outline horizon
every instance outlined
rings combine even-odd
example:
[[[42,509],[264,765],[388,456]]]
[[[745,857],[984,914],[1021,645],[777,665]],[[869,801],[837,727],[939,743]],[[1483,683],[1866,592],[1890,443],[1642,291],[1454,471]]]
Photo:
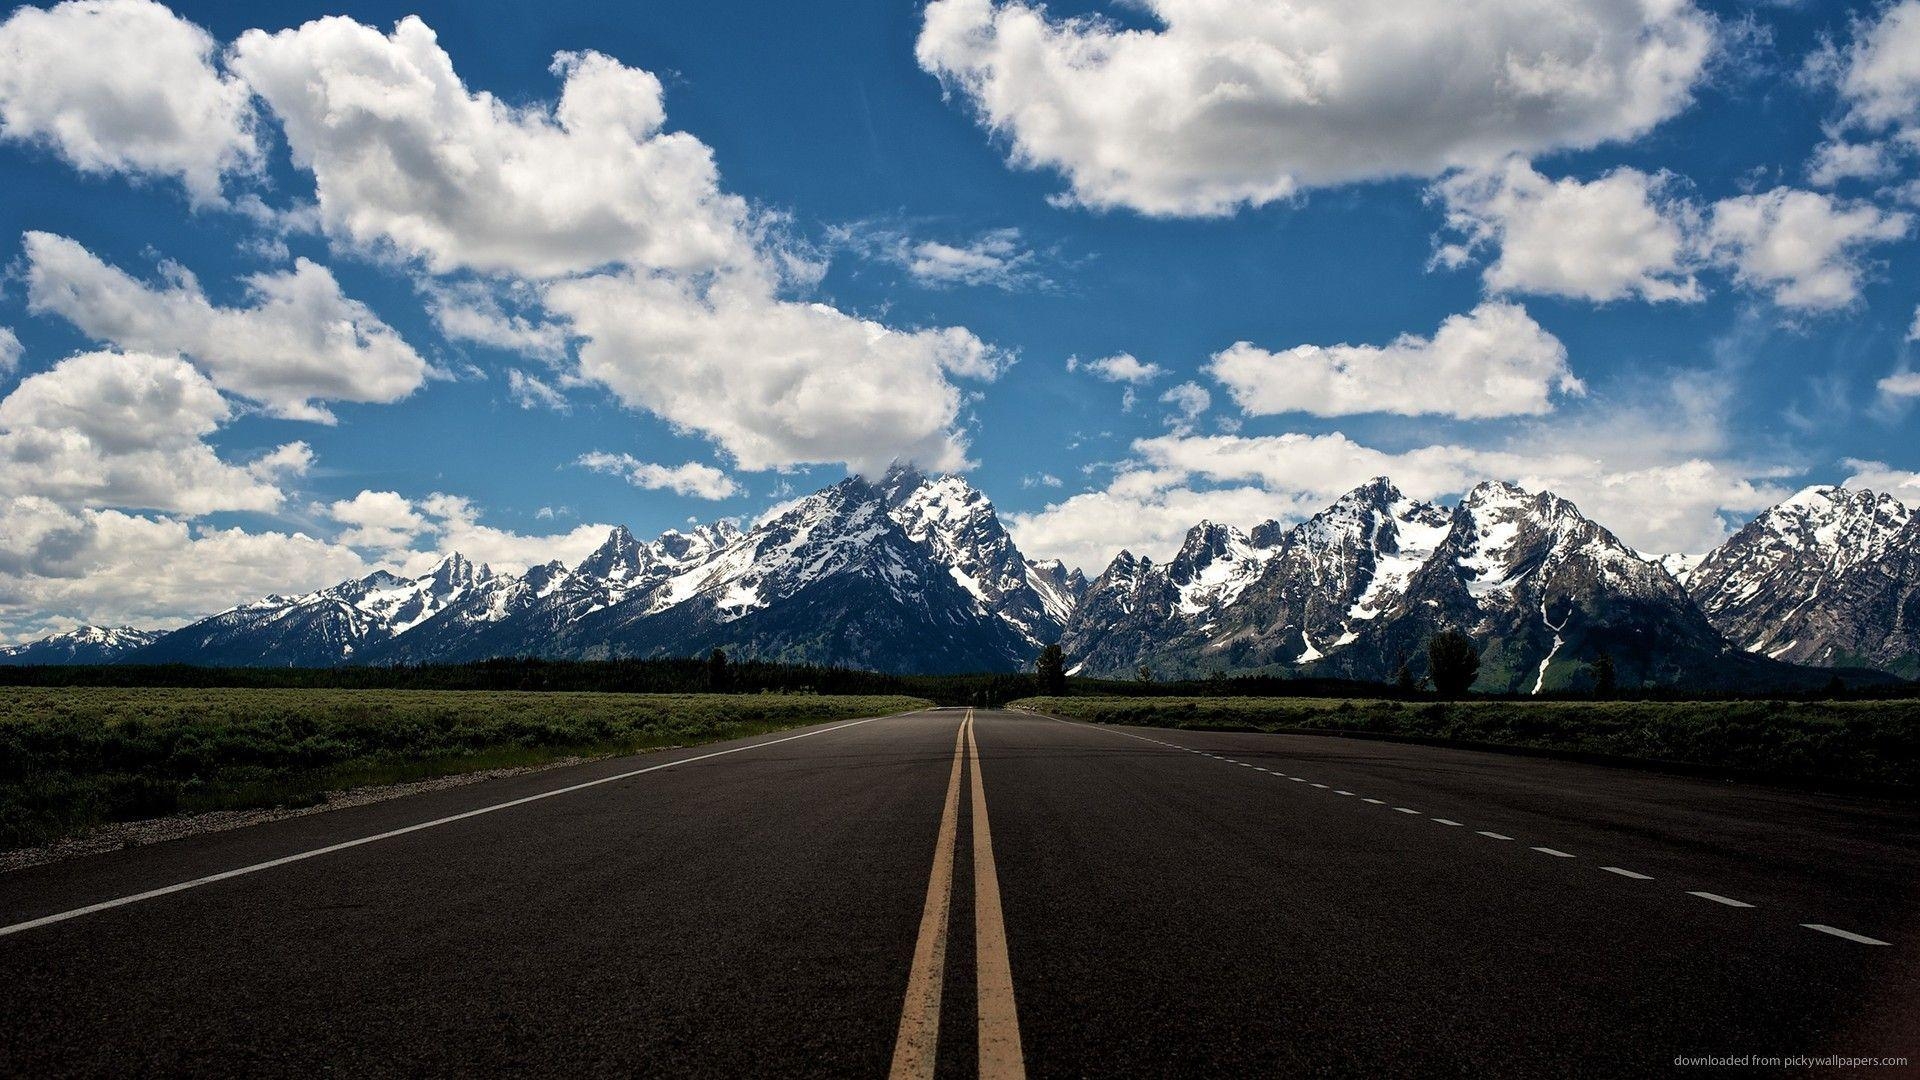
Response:
[[[618,522],[645,536],[721,517],[746,521],[841,476],[913,459],[988,491],[1024,555],[1097,573],[1121,549],[1164,559],[1196,522],[1294,524],[1375,474],[1439,504],[1486,478],[1559,493],[1643,554],[1699,554],[1805,486],[1856,486],[1920,502],[1911,441],[1918,224],[1912,81],[1881,59],[1904,44],[1920,4],[1755,7],[1729,2],[1595,16],[1586,40],[1491,9],[1477,27],[1434,14],[1431,41],[1497,41],[1515,55],[1579,53],[1604,94],[1549,80],[1520,98],[1469,50],[1458,78],[1488,81],[1456,103],[1381,80],[1395,62],[1413,86],[1436,76],[1421,50],[1398,56],[1356,23],[1318,44],[1347,64],[1356,96],[1242,116],[1205,113],[1177,80],[1149,91],[1194,117],[1168,148],[1098,111],[1100,84],[1062,80],[1043,91],[1080,129],[1052,131],[996,81],[1022,77],[993,35],[1032,32],[1063,52],[1121,33],[1145,51],[1113,60],[1197,72],[1218,41],[1181,6],[945,1],[828,19],[770,4],[743,37],[725,12],[565,3],[477,18],[456,4],[275,9],[127,2],[9,7],[0,26],[0,177],[15,196],[0,212],[0,526],[0,641],[87,624],[164,626],[272,592],[306,591],[460,549],[577,562]],[[376,68],[411,87],[379,125],[329,120]]]

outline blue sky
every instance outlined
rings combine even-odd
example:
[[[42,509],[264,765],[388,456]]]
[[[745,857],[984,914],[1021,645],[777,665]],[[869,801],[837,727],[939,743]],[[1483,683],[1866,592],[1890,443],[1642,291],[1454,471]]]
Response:
[[[89,620],[164,625],[267,591],[314,587],[377,565],[419,566],[453,547],[505,566],[580,554],[612,522],[648,535],[689,521],[742,516],[898,455],[962,470],[998,504],[1027,553],[1099,569],[1121,546],[1163,557],[1196,520],[1298,519],[1377,471],[1434,500],[1491,477],[1555,488],[1645,551],[1698,550],[1803,484],[1855,482],[1920,497],[1911,410],[1920,186],[1920,5],[1607,3],[1498,1],[1398,18],[1392,4],[1165,0],[1127,5],[996,2],[789,4],[157,4],[107,0],[14,10],[0,42],[0,362],[0,636],[23,637]]]

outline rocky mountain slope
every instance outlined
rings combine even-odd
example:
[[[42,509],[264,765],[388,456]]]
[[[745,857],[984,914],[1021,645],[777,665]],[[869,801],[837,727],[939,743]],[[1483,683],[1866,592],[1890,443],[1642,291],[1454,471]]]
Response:
[[[1813,486],[1763,513],[1684,574],[1687,589],[1715,627],[1743,649],[1795,664],[1872,667],[1910,677],[1920,676],[1920,516],[1891,496],[1863,490]]]
[[[1722,681],[1752,666],[1725,643],[1666,569],[1642,558],[1564,499],[1495,482],[1477,486],[1452,511],[1408,498],[1384,477],[1346,494],[1326,510],[1284,532],[1270,523],[1245,536],[1215,524],[1197,526],[1176,560],[1161,568],[1125,554],[1094,582],[1062,641],[1069,655],[1083,659],[1086,673],[1124,675],[1141,663],[1168,674],[1195,675],[1217,670],[1252,670],[1391,681],[1405,664],[1415,676],[1424,672],[1424,642],[1440,629],[1463,629],[1483,646],[1481,690],[1529,692],[1575,686],[1600,652],[1612,656],[1626,684]]]

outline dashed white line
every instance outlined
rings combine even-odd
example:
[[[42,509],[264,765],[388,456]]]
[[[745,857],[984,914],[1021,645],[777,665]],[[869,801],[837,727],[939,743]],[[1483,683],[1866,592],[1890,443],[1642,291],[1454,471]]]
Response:
[[[1343,796],[1353,796],[1354,792],[1343,790],[1335,790],[1335,794]]]
[[[1463,827],[1463,823],[1445,818],[1435,817],[1431,819],[1437,823],[1447,826],[1458,827]]]
[[[1573,854],[1551,848],[1535,846],[1530,849],[1553,857],[1566,858],[1576,858]]]
[[[1379,805],[1385,805],[1384,800],[1373,798],[1363,798],[1363,801],[1370,804]]]
[[[1613,866],[1602,866],[1601,870],[1634,880],[1651,880],[1651,876]]]
[[[1325,790],[1329,788],[1329,785],[1318,783],[1312,783],[1311,786],[1315,788]]]
[[[1730,907],[1741,908],[1750,908],[1755,905],[1713,893],[1702,891],[1689,891],[1688,894]]]
[[[1421,812],[1419,810],[1403,807],[1394,807],[1395,810],[1404,814],[1417,815]]]
[[[1501,841],[1513,841],[1513,837],[1494,832],[1481,830],[1476,832],[1479,835]]]
[[[1800,924],[1806,928],[1861,944],[1880,946],[1889,946],[1889,942],[1861,935],[1824,924],[1808,924]]]
[[[1307,782],[1303,777],[1293,776],[1288,777],[1291,781],[1298,782]]]

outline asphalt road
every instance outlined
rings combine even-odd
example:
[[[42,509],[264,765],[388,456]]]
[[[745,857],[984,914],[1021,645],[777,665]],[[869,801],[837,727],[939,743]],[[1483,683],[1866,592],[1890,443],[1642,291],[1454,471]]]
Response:
[[[1016,713],[940,710],[549,771],[0,875],[0,1076],[546,1074],[936,1076],[1344,1075],[1603,1076],[1697,1073],[1682,1057],[1920,1057],[1920,813],[1910,806],[1531,758],[1339,739],[1094,727]],[[218,880],[130,900],[214,874]]]

